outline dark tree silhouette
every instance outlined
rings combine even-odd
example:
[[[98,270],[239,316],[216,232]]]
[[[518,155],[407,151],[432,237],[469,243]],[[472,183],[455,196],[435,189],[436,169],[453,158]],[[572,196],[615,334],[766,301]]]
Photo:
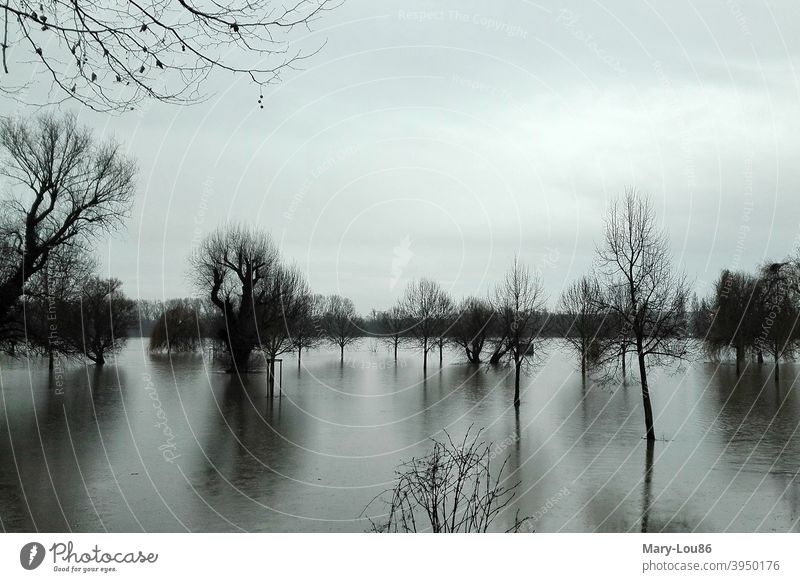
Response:
[[[113,142],[97,143],[88,129],[79,127],[74,116],[69,115],[59,118],[48,114],[32,119],[6,118],[0,120],[0,143],[4,156],[0,172],[7,180],[8,186],[0,210],[0,325],[5,333],[13,333],[8,322],[14,319],[14,311],[30,280],[47,266],[50,255],[67,245],[81,245],[96,235],[108,232],[120,226],[130,210],[135,190],[135,164],[122,154],[120,146]]]
[[[347,346],[355,342],[362,334],[362,323],[351,300],[339,295],[331,295],[326,300],[321,322],[323,333],[330,343],[339,347],[340,351],[340,362],[344,364],[344,351]]]
[[[586,377],[587,369],[590,363],[598,361],[600,354],[602,342],[601,335],[605,312],[598,300],[601,294],[601,289],[598,281],[594,277],[586,276],[572,284],[564,290],[560,298],[559,307],[561,313],[565,318],[560,319],[561,327],[560,331],[569,347],[578,354],[582,378]]]
[[[497,285],[492,300],[493,309],[501,332],[506,356],[514,366],[515,374],[514,407],[520,407],[520,380],[522,364],[540,354],[541,332],[546,319],[544,309],[546,300],[540,278],[516,259],[502,281]]]
[[[124,344],[129,330],[136,324],[138,315],[135,302],[125,296],[121,289],[122,283],[117,279],[102,279],[94,277],[84,283],[78,295],[75,299],[60,302],[56,310],[60,337],[59,348],[64,354],[84,356],[99,366],[105,365],[108,354],[116,353]]]
[[[800,273],[794,263],[773,263],[763,266],[760,272],[758,288],[758,319],[759,325],[755,332],[754,346],[758,353],[768,352],[774,360],[775,382],[779,381],[779,362],[781,358],[789,358],[793,356],[796,348],[796,343],[800,335],[798,328],[798,317],[800,317],[800,295],[799,291]]]
[[[202,344],[202,338],[206,336],[208,332],[206,319],[203,309],[202,302],[196,299],[172,299],[167,301],[161,314],[156,319],[149,340],[149,351],[188,352],[197,350]]]
[[[269,1],[216,2],[141,0],[120,3],[85,0],[80,2],[9,0],[0,8],[3,13],[2,63],[5,80],[0,88],[12,96],[22,85],[13,81],[15,77],[35,80],[43,77],[50,86],[50,101],[75,100],[98,111],[124,111],[145,99],[179,104],[195,102],[206,97],[201,88],[214,69],[245,77],[259,87],[277,80],[283,70],[294,68],[322,47],[318,44],[308,52],[289,46],[296,28],[306,30],[316,18],[340,2],[328,0],[298,0],[286,5]]]
[[[409,319],[409,334],[411,339],[423,353],[423,371],[427,371],[427,364],[428,352],[435,346],[438,339],[445,333],[448,317],[452,310],[452,301],[448,295],[437,282],[427,279],[409,282],[402,300],[402,307]]]
[[[324,296],[316,294],[309,294],[305,296],[307,303],[299,313],[291,330],[292,334],[292,346],[297,352],[298,367],[301,367],[302,351],[312,349],[320,344],[321,339],[321,320],[325,304],[325,300]]]
[[[674,271],[666,234],[657,226],[651,199],[629,188],[624,196],[612,202],[605,221],[605,240],[598,250],[599,263],[606,276],[609,289],[603,308],[615,313],[620,323],[620,330],[630,330],[637,356],[645,419],[646,436],[648,440],[655,440],[654,422],[647,375],[647,362],[664,363],[685,358],[688,352],[686,306],[689,294],[685,276]],[[624,303],[615,300],[620,296],[624,297]]]
[[[191,258],[192,272],[197,288],[207,295],[220,314],[221,322],[214,335],[225,347],[231,358],[230,372],[245,373],[249,371],[249,362],[252,354],[260,345],[259,326],[265,324],[262,320],[267,310],[271,317],[275,311],[280,309],[279,297],[272,296],[276,289],[275,281],[282,268],[277,247],[267,233],[240,225],[235,224],[219,228],[204,239],[195,255]]]
[[[455,321],[452,327],[452,341],[463,348],[468,361],[474,364],[480,363],[483,349],[489,337],[494,314],[491,304],[486,300],[475,297],[468,297],[459,304]]]
[[[726,269],[722,271],[714,287],[714,295],[711,302],[713,318],[705,338],[706,350],[714,357],[719,356],[721,352],[733,349],[736,365],[736,373],[740,374],[748,351],[753,350],[759,318],[759,284],[756,277],[744,272],[733,272]]]
[[[410,326],[408,317],[401,305],[396,305],[388,310],[376,314],[376,318],[377,328],[382,340],[393,350],[394,360],[396,363],[398,354],[398,349],[402,342],[407,339],[408,331]]]

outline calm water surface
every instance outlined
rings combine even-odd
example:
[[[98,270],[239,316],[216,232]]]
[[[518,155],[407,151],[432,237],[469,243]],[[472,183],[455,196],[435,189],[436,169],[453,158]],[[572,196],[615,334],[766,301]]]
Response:
[[[508,482],[521,482],[517,504],[497,524],[503,530],[515,511],[532,516],[535,531],[800,531],[800,433],[800,400],[796,388],[800,365],[784,364],[778,386],[772,381],[770,365],[754,366],[737,382],[732,365],[698,362],[676,373],[654,373],[652,390],[658,440],[650,455],[640,435],[644,433],[638,385],[583,385],[562,345],[553,341],[546,365],[527,374],[520,413],[511,407],[513,382],[506,369],[474,368],[460,363],[457,353],[440,370],[437,360],[423,379],[419,354],[403,352],[397,367],[386,351],[353,350],[342,367],[335,352],[304,353],[302,370],[289,355],[284,363],[282,398],[266,399],[263,374],[253,373],[243,379],[228,375],[200,355],[151,356],[133,339],[115,363],[102,370],[77,365],[55,378],[40,361],[0,360],[0,522],[4,531],[363,531],[370,527],[362,512],[369,501],[389,486],[395,465],[427,450],[430,437],[442,437],[442,428],[459,437],[471,425],[482,427],[507,465]],[[379,517],[381,506],[371,506],[370,516]],[[56,382],[64,382],[64,395],[56,394]]]

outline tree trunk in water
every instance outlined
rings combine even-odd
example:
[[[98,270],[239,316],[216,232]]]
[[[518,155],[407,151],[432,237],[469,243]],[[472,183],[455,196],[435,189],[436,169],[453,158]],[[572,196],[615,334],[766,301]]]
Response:
[[[443,345],[440,341],[439,346],[439,359],[440,367],[442,367],[443,361]]]
[[[267,393],[269,398],[274,397],[275,375],[275,362],[274,358],[268,359],[267,378]]]
[[[520,405],[520,378],[521,360],[515,362],[515,387],[514,402],[514,406],[518,408]]]
[[[301,366],[301,359],[302,347],[299,347],[298,350],[298,368],[302,367]]]
[[[428,345],[427,339],[426,337],[423,341],[423,372],[425,373],[427,369],[427,365]]]
[[[251,348],[244,348],[238,347],[231,349],[232,367],[231,372],[244,373],[248,372],[248,363],[251,353]]]
[[[104,355],[102,350],[96,354],[95,363],[98,366],[102,366],[105,364],[105,360]]]
[[[340,345],[340,362],[343,366],[344,360],[344,345]]]
[[[622,354],[622,376],[624,380],[626,377],[626,351],[623,347]]]
[[[49,357],[48,367],[51,372],[54,370],[54,354],[52,348],[48,348],[48,359]]]
[[[586,375],[586,358],[585,349],[581,354],[581,374],[583,379],[585,379]]]
[[[762,350],[759,349],[757,352],[757,363],[759,364],[763,364],[764,360],[763,354]]]
[[[637,347],[637,351],[642,391],[643,403],[645,419],[646,433],[646,437],[648,441],[655,441],[655,438],[653,415],[646,372],[645,356],[641,352],[641,348]]]
[[[398,347],[398,343],[395,339],[394,346],[394,358],[395,364],[397,361],[397,355]]]
[[[775,358],[775,370],[774,379],[777,384],[779,381],[779,357],[776,353]]]
[[[743,347],[736,345],[736,371],[737,377],[741,372],[741,363],[743,359]]]

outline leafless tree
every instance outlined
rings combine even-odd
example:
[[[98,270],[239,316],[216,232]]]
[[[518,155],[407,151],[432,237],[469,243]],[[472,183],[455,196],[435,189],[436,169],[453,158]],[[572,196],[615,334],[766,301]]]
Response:
[[[475,297],[468,297],[461,302],[456,310],[457,314],[451,333],[453,342],[464,349],[467,359],[470,363],[477,364],[481,362],[481,356],[484,346],[489,338],[494,314],[491,304],[486,300]]]
[[[149,350],[155,352],[164,350],[168,352],[189,352],[197,350],[202,344],[202,340],[208,333],[208,324],[202,301],[195,299],[172,299],[165,302],[162,313],[155,320],[149,340]],[[141,318],[142,312],[140,303],[139,313]]]
[[[496,287],[492,301],[493,310],[502,334],[506,356],[514,366],[515,376],[514,405],[520,407],[520,381],[522,364],[537,356],[541,348],[541,331],[546,320],[545,307],[546,300],[542,284],[538,275],[531,272],[515,258],[511,268],[506,274],[504,280]]]
[[[432,450],[424,456],[403,463],[396,471],[395,485],[392,490],[380,495],[367,507],[366,512],[377,501],[383,501],[388,507],[388,515],[385,522],[377,523],[371,519],[373,531],[396,533],[430,532],[435,533],[471,533],[486,532],[500,515],[514,500],[519,482],[506,485],[503,477],[505,462],[501,463],[495,475],[492,462],[496,454],[491,445],[480,440],[480,432],[472,434],[469,430],[462,440],[454,442],[448,433],[445,441],[433,440]],[[510,531],[518,531],[526,520],[516,516]]]
[[[605,312],[600,306],[598,299],[601,294],[601,289],[597,279],[591,276],[585,276],[566,288],[562,293],[559,304],[559,310],[562,317],[560,331],[568,345],[578,354],[582,378],[586,377],[588,365],[598,359],[601,343],[601,335]]]
[[[378,331],[381,335],[381,339],[393,350],[394,360],[396,363],[398,354],[398,349],[402,342],[407,339],[410,326],[409,319],[402,306],[403,305],[396,305],[387,310],[376,314],[376,320]]]
[[[448,294],[443,290],[439,284],[431,280],[423,278],[409,283],[402,300],[402,307],[409,319],[409,335],[423,353],[423,371],[427,371],[427,364],[428,352],[436,345],[436,341],[446,332],[448,317],[452,310],[452,302]]]
[[[252,354],[260,345],[259,326],[263,324],[264,310],[275,309],[270,303],[273,299],[274,282],[281,268],[278,248],[267,233],[238,224],[234,224],[218,228],[204,239],[191,261],[194,282],[199,291],[208,295],[221,317],[221,324],[215,335],[225,347],[231,358],[231,372],[246,373],[249,369],[249,362]]]
[[[43,77],[50,86],[50,101],[75,100],[98,111],[122,111],[131,109],[143,99],[182,104],[200,101],[206,96],[201,87],[215,69],[236,76],[243,76],[259,88],[278,79],[282,71],[294,68],[321,48],[321,43],[309,51],[293,48],[294,31],[307,29],[321,14],[339,4],[339,0],[297,0],[287,5],[265,0],[234,2],[204,2],[184,0],[132,0],[122,3],[93,0],[78,2],[62,0],[39,1],[7,0],[0,8],[3,12],[2,66],[5,79],[0,89],[11,94],[22,85],[15,78],[36,79]]]
[[[307,303],[299,313],[292,328],[292,342],[293,348],[297,351],[298,367],[301,367],[302,351],[312,349],[320,344],[322,331],[321,322],[325,305],[325,297],[317,294],[307,294],[305,297]]]
[[[624,296],[624,302],[606,300],[605,308],[615,313],[622,325],[620,329],[630,330],[637,356],[645,419],[647,440],[656,440],[647,374],[647,363],[662,364],[686,358],[688,351],[687,320],[686,308],[689,296],[689,288],[684,275],[674,270],[666,234],[657,224],[652,200],[629,188],[622,197],[612,202],[605,221],[605,240],[597,250],[600,267],[607,278],[607,287],[612,290],[606,297]]]
[[[783,263],[768,263],[761,268],[758,283],[758,322],[754,331],[754,347],[758,353],[768,352],[773,358],[775,366],[774,381],[779,382],[780,366],[780,358],[790,358],[794,355],[800,334],[798,323],[800,316],[800,271],[793,262]]]
[[[137,323],[137,312],[135,302],[124,295],[121,282],[117,279],[102,279],[94,277],[84,283],[77,298],[59,302],[56,313],[59,337],[58,350],[67,355],[82,355],[99,366],[105,365],[108,354],[117,352],[124,344],[129,330]]]
[[[297,328],[299,323],[311,317],[312,301],[308,285],[303,275],[297,267],[280,264],[271,277],[266,279],[264,300],[260,301],[257,311],[258,329],[260,340],[260,349],[266,357],[268,374],[267,385],[269,395],[274,396],[275,374],[275,365],[277,357],[295,348],[295,338],[292,330]]]
[[[27,341],[35,349],[44,351],[48,355],[49,369],[53,370],[55,357],[59,353],[58,316],[58,306],[70,301],[77,300],[83,287],[94,275],[96,268],[96,261],[82,244],[70,243],[59,246],[50,252],[45,267],[32,276],[26,285],[26,296],[24,313],[19,314],[21,319],[18,323],[20,328],[24,328],[24,334]]]
[[[89,130],[78,126],[73,115],[59,117],[44,115],[34,119],[8,118],[0,119],[0,143],[4,156],[0,168],[0,172],[7,180],[10,189],[4,196],[0,210],[0,323],[5,325],[30,280],[45,268],[51,255],[63,247],[71,245],[80,246],[96,235],[108,232],[120,226],[131,209],[135,188],[136,165],[124,156],[119,145],[113,142],[97,143]]]
[[[346,347],[359,339],[362,334],[362,324],[351,299],[337,295],[331,295],[326,299],[325,306],[321,320],[323,333],[330,343],[340,348],[340,361],[344,364],[344,351]]]

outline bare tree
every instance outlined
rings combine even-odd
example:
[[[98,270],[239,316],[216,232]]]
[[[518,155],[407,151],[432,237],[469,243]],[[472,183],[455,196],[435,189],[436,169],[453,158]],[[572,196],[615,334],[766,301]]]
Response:
[[[394,360],[397,363],[398,349],[402,342],[407,339],[408,331],[410,326],[408,317],[401,305],[396,305],[388,310],[378,313],[376,317],[377,327],[383,341],[393,350]]]
[[[129,330],[136,324],[137,318],[136,303],[124,295],[121,282],[117,279],[102,279],[94,277],[84,283],[77,298],[60,302],[57,309],[59,338],[58,349],[68,355],[80,355],[84,356],[99,366],[105,365],[108,354],[117,352],[124,344]]]
[[[594,277],[584,276],[565,289],[562,293],[559,304],[560,314],[566,318],[561,321],[561,332],[568,345],[578,354],[582,378],[586,378],[587,368],[590,363],[597,361],[601,345],[601,329],[604,322],[604,313],[598,301],[601,293],[600,285]]]
[[[353,302],[348,298],[337,295],[332,295],[327,298],[321,322],[323,332],[329,341],[340,348],[340,361],[344,364],[344,351],[345,347],[357,341],[362,334],[362,324],[355,309]]]
[[[258,329],[260,340],[260,350],[266,355],[268,372],[267,387],[269,396],[274,396],[275,374],[275,365],[277,357],[295,348],[295,338],[292,330],[311,316],[311,294],[306,281],[299,269],[293,266],[280,265],[274,272],[272,276],[266,279],[264,299],[259,302],[257,311]]]
[[[196,299],[172,299],[165,302],[161,315],[156,318],[149,340],[149,351],[188,352],[197,350],[202,344],[202,338],[208,334],[208,324],[204,312],[202,302]],[[140,304],[139,312],[141,317],[142,312]]]
[[[146,98],[169,103],[192,103],[205,98],[201,87],[214,69],[245,77],[259,88],[278,79],[283,70],[294,68],[322,47],[306,51],[290,48],[295,29],[305,29],[325,11],[340,3],[335,0],[296,0],[288,5],[262,0],[235,2],[206,2],[150,0],[132,0],[123,4],[90,0],[81,2],[9,0],[0,8],[3,12],[2,62],[5,81],[0,88],[13,95],[16,86],[11,75],[13,67],[24,68],[24,79],[44,77],[50,86],[50,99],[59,102],[73,99],[98,111],[125,111]]]
[[[409,335],[423,353],[423,371],[427,371],[427,364],[428,352],[435,346],[437,340],[446,332],[447,318],[452,309],[452,302],[449,296],[438,283],[425,278],[408,283],[402,302],[403,310],[409,318]]]
[[[231,372],[246,373],[249,369],[249,361],[253,351],[260,346],[259,326],[262,325],[263,312],[274,308],[270,303],[274,289],[274,281],[281,269],[278,249],[267,232],[235,224],[219,228],[204,239],[195,255],[191,258],[192,272],[195,284],[200,291],[207,294],[221,316],[221,324],[215,335],[225,347],[231,358]]]
[[[454,442],[448,434],[446,441],[433,440],[432,451],[419,458],[414,458],[400,465],[396,472],[395,484],[392,490],[378,496],[366,509],[380,499],[388,505],[388,520],[379,524],[370,519],[373,531],[395,533],[429,532],[436,533],[471,533],[486,532],[500,515],[514,500],[519,482],[505,486],[503,474],[506,462],[501,463],[495,474],[492,464],[495,453],[490,445],[480,440],[480,432],[473,434],[468,431],[462,441]],[[518,531],[526,520],[516,515],[515,521],[509,531]]]
[[[453,342],[464,349],[467,359],[470,363],[477,364],[481,362],[481,354],[490,334],[494,313],[491,305],[488,301],[475,297],[468,297],[461,302],[457,309],[457,315],[451,331]]]
[[[325,300],[324,296],[316,294],[307,294],[305,297],[307,303],[299,313],[294,323],[292,330],[292,343],[293,347],[297,352],[298,368],[301,367],[302,351],[312,349],[321,343],[321,320],[325,305]]]
[[[520,407],[520,380],[522,364],[538,354],[541,341],[540,333],[547,317],[544,312],[545,297],[541,281],[537,274],[533,274],[515,258],[511,268],[506,274],[504,280],[496,287],[492,301],[493,308],[503,339],[503,350],[514,366],[515,378],[514,405]]]
[[[726,270],[722,271],[714,287],[714,295],[710,303],[713,317],[705,338],[705,348],[711,356],[716,357],[723,351],[733,350],[736,364],[736,373],[740,375],[742,366],[748,352],[754,349],[759,317],[759,283],[756,277],[747,273]]]
[[[95,235],[108,232],[120,226],[131,209],[135,188],[135,164],[124,156],[116,143],[96,143],[88,129],[78,127],[74,116],[68,115],[60,119],[48,114],[34,119],[7,118],[0,120],[0,145],[4,154],[0,172],[7,180],[10,188],[0,206],[0,249],[3,258],[0,262],[0,323],[5,324],[31,278],[44,269],[51,254],[65,245],[80,245]]]
[[[767,352],[773,357],[775,368],[774,381],[779,382],[779,362],[781,358],[793,357],[800,332],[797,321],[800,316],[800,272],[792,262],[784,263],[771,263],[763,266],[760,271],[758,290],[758,327],[755,331],[754,347],[760,353]]]
[[[664,364],[685,358],[688,351],[686,308],[689,296],[689,289],[684,275],[676,272],[673,268],[666,233],[657,226],[651,198],[638,194],[634,189],[628,189],[624,196],[612,202],[605,221],[605,240],[597,250],[600,266],[605,274],[611,297],[624,296],[624,302],[606,301],[604,307],[616,314],[623,330],[630,330],[637,356],[645,419],[646,436],[649,441],[656,440],[647,374],[647,363]]]

